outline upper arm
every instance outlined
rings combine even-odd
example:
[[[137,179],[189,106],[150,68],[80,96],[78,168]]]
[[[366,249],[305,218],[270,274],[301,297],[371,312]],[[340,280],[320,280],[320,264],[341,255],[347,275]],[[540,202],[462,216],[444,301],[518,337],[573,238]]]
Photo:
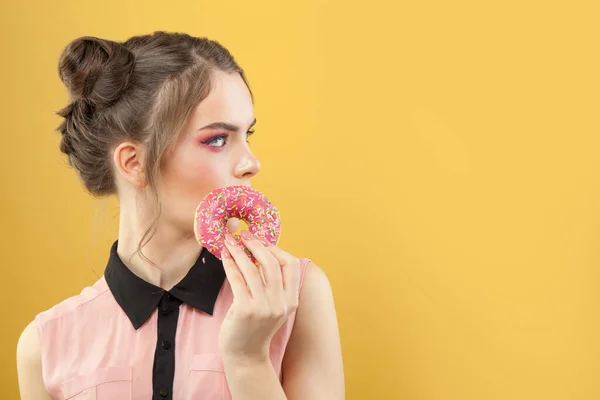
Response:
[[[294,325],[282,364],[284,390],[289,400],[321,399],[336,400],[345,399],[345,388],[341,346],[337,319],[331,287],[328,279],[324,272],[313,263],[309,263],[305,275]]]
[[[42,374],[39,338],[35,321],[33,321],[23,331],[19,339],[17,347],[17,363],[18,381],[21,398],[23,400],[52,400],[47,392],[43,383]]]

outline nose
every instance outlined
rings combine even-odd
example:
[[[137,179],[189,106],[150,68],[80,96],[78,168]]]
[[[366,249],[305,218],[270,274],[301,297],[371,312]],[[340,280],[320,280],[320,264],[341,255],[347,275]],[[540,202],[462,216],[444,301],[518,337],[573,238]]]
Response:
[[[255,176],[260,170],[261,166],[260,162],[248,148],[243,154],[236,166],[234,173],[237,179],[249,179]]]

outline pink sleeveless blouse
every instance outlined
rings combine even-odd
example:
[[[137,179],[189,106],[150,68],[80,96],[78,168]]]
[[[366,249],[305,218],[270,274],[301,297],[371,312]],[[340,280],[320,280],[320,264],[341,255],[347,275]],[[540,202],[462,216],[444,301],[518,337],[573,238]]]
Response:
[[[52,399],[101,400],[147,400],[151,399],[200,400],[219,400],[231,398],[218,349],[218,336],[221,324],[233,300],[233,295],[220,261],[205,249],[184,279],[168,292],[149,283],[134,275],[119,259],[115,241],[104,275],[91,286],[84,288],[80,294],[69,298],[35,317],[40,340],[43,382]],[[270,351],[271,363],[282,382],[282,361],[295,319],[294,312],[275,335],[271,343]],[[301,288],[309,259],[301,259]]]

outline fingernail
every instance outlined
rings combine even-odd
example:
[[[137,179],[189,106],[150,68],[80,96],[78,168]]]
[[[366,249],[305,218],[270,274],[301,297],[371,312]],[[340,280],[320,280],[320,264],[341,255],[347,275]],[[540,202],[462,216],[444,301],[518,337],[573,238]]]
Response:
[[[244,230],[241,232],[241,236],[246,240],[252,240],[254,238],[253,235],[251,235],[249,231]]]
[[[265,246],[269,246],[272,244],[265,238],[260,238],[261,243]]]
[[[223,259],[229,259],[231,258],[231,254],[229,253],[228,249],[224,247],[221,254]]]
[[[225,236],[226,241],[229,245],[234,246],[236,245],[236,242],[234,238],[228,233],[226,233]]]

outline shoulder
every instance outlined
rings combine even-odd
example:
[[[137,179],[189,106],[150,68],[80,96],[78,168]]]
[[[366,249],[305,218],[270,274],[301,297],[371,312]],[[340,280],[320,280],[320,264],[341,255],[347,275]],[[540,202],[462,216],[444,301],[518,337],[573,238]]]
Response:
[[[50,399],[43,382],[42,373],[42,367],[40,345],[36,321],[34,320],[26,326],[19,338],[17,346],[17,370],[20,395],[22,399]]]
[[[301,259],[302,273],[301,283],[302,281],[301,297],[311,297],[311,298],[327,296],[332,296],[332,290],[330,281],[324,270],[309,259]],[[310,292],[307,295],[306,292]]]
[[[325,271],[319,266],[310,260],[306,259],[299,296],[295,325],[299,325],[298,330],[308,329],[316,323],[325,319],[330,321],[329,328],[337,330],[337,318],[334,299],[333,289],[329,278]]]
[[[34,320],[27,325],[22,332],[19,338],[17,346],[17,361],[19,365],[31,364],[38,365],[41,363],[40,352],[40,347],[38,334],[36,321]]]
[[[296,398],[317,398],[344,399],[344,380],[341,344],[333,292],[330,281],[324,270],[313,262],[309,261],[305,263],[304,282],[300,292],[298,307],[294,325],[283,361],[284,380],[284,388],[287,395]]]
[[[50,309],[40,312],[35,319],[40,328],[52,321],[74,313],[83,307],[89,307],[98,303],[97,300],[100,300],[109,290],[103,277],[102,276],[94,285],[86,287],[78,294],[67,298],[51,307]]]

